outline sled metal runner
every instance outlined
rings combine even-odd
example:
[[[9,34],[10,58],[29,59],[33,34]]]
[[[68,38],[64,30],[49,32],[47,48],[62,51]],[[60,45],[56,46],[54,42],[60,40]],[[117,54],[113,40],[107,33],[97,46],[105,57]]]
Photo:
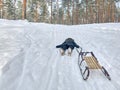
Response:
[[[77,52],[79,53],[78,58],[78,63],[80,70],[82,76],[84,80],[87,80],[90,74],[90,70],[93,69],[97,69],[101,70],[106,77],[107,78],[109,79],[107,80],[111,80],[110,76],[107,71],[104,67],[100,65],[97,59],[93,53],[94,52],[82,52],[82,47],[80,52],[77,48]]]

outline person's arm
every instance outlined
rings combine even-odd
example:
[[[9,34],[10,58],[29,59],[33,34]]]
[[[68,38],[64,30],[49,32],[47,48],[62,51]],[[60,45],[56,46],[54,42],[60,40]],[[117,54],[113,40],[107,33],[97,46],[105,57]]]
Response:
[[[76,44],[76,48],[79,48],[79,45]]]
[[[79,44],[78,46],[74,41],[74,46],[77,48],[79,48]]]
[[[63,45],[57,45],[56,48],[59,48]]]
[[[56,46],[56,48],[59,48],[65,45],[66,45],[66,41],[65,41],[61,44]]]
[[[59,48],[66,44],[66,42],[64,42],[61,44],[56,46],[56,48]]]

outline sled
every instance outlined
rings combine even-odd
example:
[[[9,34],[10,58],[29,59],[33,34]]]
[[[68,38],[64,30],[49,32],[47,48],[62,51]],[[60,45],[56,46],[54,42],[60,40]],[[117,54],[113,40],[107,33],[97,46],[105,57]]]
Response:
[[[107,78],[109,79],[107,80],[111,80],[110,76],[107,71],[104,67],[100,65],[97,59],[93,53],[94,52],[79,52],[78,50],[76,51],[80,53],[79,54],[78,59],[78,63],[80,70],[82,76],[84,80],[87,80],[90,74],[90,70],[93,69],[91,70],[96,69],[97,69],[101,70],[106,77]]]

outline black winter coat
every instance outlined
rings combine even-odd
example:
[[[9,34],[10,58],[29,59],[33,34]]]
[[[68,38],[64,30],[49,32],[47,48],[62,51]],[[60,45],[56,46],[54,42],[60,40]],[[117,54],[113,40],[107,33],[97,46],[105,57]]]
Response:
[[[66,39],[62,44],[56,46],[56,48],[61,48],[67,46],[65,47],[70,47],[70,46],[74,47],[79,48],[79,45],[76,44],[72,38],[70,38]]]

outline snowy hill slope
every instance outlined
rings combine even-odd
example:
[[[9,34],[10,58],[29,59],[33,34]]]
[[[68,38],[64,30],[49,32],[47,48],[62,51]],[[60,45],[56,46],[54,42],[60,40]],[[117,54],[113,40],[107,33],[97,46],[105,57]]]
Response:
[[[41,23],[29,23],[25,21],[13,21],[1,20],[0,27],[0,49],[1,47],[0,54],[0,63],[1,67],[0,86],[0,90],[81,90],[115,90],[119,90],[120,88],[120,54],[119,56],[120,50],[120,39],[119,41],[120,35],[120,27],[119,23],[98,24],[82,25],[67,26],[63,25],[53,25]],[[70,57],[66,55],[67,56],[60,56],[59,51],[59,50],[55,48],[55,46],[62,43],[67,37],[71,37],[74,38],[77,43],[82,47],[84,51],[93,51],[101,64],[102,65],[107,69],[112,79],[111,81],[107,80],[103,73],[98,71],[91,71],[90,78],[86,81],[83,80],[79,70],[78,63],[77,65],[78,55],[77,53],[74,49],[72,56]],[[18,25],[13,25],[16,23]],[[7,24],[3,24],[3,22],[5,23]]]

